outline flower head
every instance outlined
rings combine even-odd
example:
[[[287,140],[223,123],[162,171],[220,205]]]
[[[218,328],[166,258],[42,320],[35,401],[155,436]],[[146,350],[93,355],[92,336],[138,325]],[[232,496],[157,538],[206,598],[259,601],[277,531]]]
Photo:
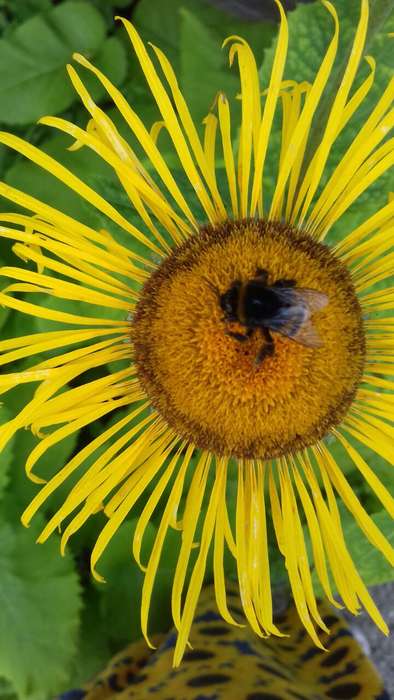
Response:
[[[1,305],[61,324],[67,328],[0,342],[1,364],[48,352],[50,357],[22,371],[1,375],[2,392],[24,382],[40,382],[32,398],[17,416],[0,428],[0,449],[19,428],[29,426],[43,438],[27,459],[26,472],[37,484],[43,481],[33,471],[39,457],[63,438],[123,406],[128,408],[44,484],[22,516],[26,525],[51,494],[71,476],[80,475],[63,504],[52,516],[38,540],[42,542],[62,526],[61,547],[101,507],[108,519],[92,552],[92,573],[100,579],[100,556],[116,531],[152,482],[133,538],[133,554],[145,573],[141,614],[143,634],[148,638],[149,605],[167,529],[178,528],[183,535],[172,586],[172,615],[179,632],[174,661],[178,665],[185,650],[211,547],[217,606],[225,621],[236,624],[227,605],[223,558],[227,548],[236,561],[241,601],[249,624],[258,635],[281,634],[273,619],[267,537],[270,510],[278,547],[283,555],[298,614],[316,645],[321,646],[316,628],[327,629],[317,607],[310,568],[312,561],[324,593],[334,606],[333,582],[345,606],[355,614],[363,605],[383,632],[387,629],[348,551],[334,492],[339,495],[369,540],[392,562],[393,550],[364,509],[329,449],[333,441],[339,443],[388,511],[394,513],[394,501],[358,451],[359,443],[390,460],[392,428],[387,421],[392,410],[390,367],[393,338],[387,311],[393,307],[393,289],[375,286],[391,274],[394,200],[330,246],[328,233],[341,216],[394,161],[393,140],[386,137],[393,123],[394,82],[390,83],[328,179],[325,173],[332,146],[372,87],[375,65],[369,57],[370,75],[352,92],[357,70],[362,59],[368,22],[368,1],[364,0],[350,58],[311,158],[307,143],[315,113],[329,81],[337,50],[339,27],[334,5],[323,1],[333,24],[333,36],[312,85],[283,80],[288,39],[287,22],[280,3],[281,25],[268,89],[261,83],[253,53],[243,39],[227,38],[231,65],[237,58],[240,76],[241,120],[238,136],[227,97],[221,92],[204,122],[204,139],[200,138],[169,61],[155,45],[149,51],[130,22],[122,20],[163,119],[149,131],[121,94],[97,68],[79,54],[73,57],[102,83],[145,156],[143,160],[94,101],[71,65],[68,74],[91,118],[85,131],[61,118],[46,118],[41,121],[74,137],[74,148],[89,147],[111,166],[142,222],[139,228],[68,169],[16,136],[1,133],[0,142],[15,149],[68,185],[129,236],[129,244],[121,243],[105,230],[96,230],[1,182],[0,194],[30,213],[1,215],[0,236],[15,240],[14,253],[38,266],[36,271],[4,266],[0,274],[15,281],[0,293]],[[271,131],[276,118],[283,120],[276,183],[269,204],[264,190]],[[86,304],[86,316],[48,308],[13,295],[19,292],[42,293]],[[158,148],[159,130],[166,130],[193,194],[187,197]],[[140,561],[143,535],[158,506],[162,508],[160,526],[148,561]],[[236,516],[232,523],[225,497],[229,471],[238,473]],[[93,368],[102,368],[102,377],[90,381],[82,375]],[[224,162],[225,187],[219,181],[217,160]],[[311,551],[307,551],[303,527],[310,531]]]

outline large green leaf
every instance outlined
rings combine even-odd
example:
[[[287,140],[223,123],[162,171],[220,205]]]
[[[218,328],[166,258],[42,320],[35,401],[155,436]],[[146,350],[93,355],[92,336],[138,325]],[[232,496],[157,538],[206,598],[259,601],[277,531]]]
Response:
[[[12,528],[3,521],[0,527],[0,566],[2,574],[0,581],[0,596],[2,603],[0,622],[0,637],[3,641],[0,650],[0,674],[12,683],[20,698],[46,698],[49,693],[54,694],[67,676],[67,670],[75,651],[75,642],[79,617],[80,601],[78,580],[71,559],[59,557],[55,540],[41,546],[34,544],[36,528],[26,531],[20,526]]]
[[[2,0],[1,7],[6,13],[7,23],[11,24],[14,21],[22,22],[26,20],[34,14],[49,10],[51,8],[51,4],[50,0]]]
[[[51,6],[51,0],[1,0],[0,5],[0,37],[5,38],[13,34],[18,24],[27,20],[38,13],[50,10]]]
[[[369,541],[352,515],[346,510],[344,506],[340,503],[341,520],[348,549],[358,572],[367,586],[381,584],[394,580],[394,570],[392,566],[374,546]],[[371,516],[373,521],[390,543],[394,546],[394,530],[391,516],[385,510],[381,510]],[[317,593],[321,595],[322,591],[315,569],[313,575],[314,586]],[[310,534],[306,529],[305,536],[308,552],[311,553]],[[335,583],[332,581],[333,586],[335,591]]]
[[[115,85],[121,85],[125,79],[128,69],[128,57],[125,46],[118,36],[109,36],[100,46],[98,52],[94,56],[94,62]],[[107,94],[104,87],[99,82],[89,71],[78,68],[82,79],[94,99],[99,102],[105,98]],[[86,123],[90,115],[86,112],[83,122]],[[65,81],[69,80],[65,73],[64,78]]]
[[[108,45],[104,44],[106,28],[101,14],[91,3],[73,0],[59,5],[46,13],[32,17],[18,27],[12,35],[0,41],[0,119],[7,124],[24,125],[32,122],[45,113],[58,113],[69,107],[75,99],[75,93],[66,75],[65,68],[74,51],[82,52],[90,57],[101,56],[105,66],[109,67],[108,52],[112,52],[113,60],[109,69],[115,73],[111,77],[118,81],[123,79],[125,72],[125,61],[123,45],[116,39],[110,39]]]
[[[163,12],[163,3],[159,0],[139,0],[133,16],[133,22],[142,36],[146,41],[150,41],[159,46],[166,54],[171,61],[177,66],[179,54],[179,40],[180,18],[179,11],[182,6],[192,10],[193,0],[167,0],[165,10]]]
[[[130,16],[130,10],[131,0],[89,0],[94,5],[103,13],[105,17],[107,22],[111,24],[114,20],[114,16],[118,14],[123,15]]]
[[[133,20],[144,39],[152,42],[164,51],[176,70],[178,79],[194,118],[198,122],[207,114],[218,91],[223,90],[231,97],[235,96],[238,86],[237,69],[231,71],[228,66],[228,51],[221,48],[223,40],[229,35],[236,34],[243,36],[249,42],[256,53],[258,62],[262,60],[263,50],[270,44],[275,32],[275,25],[268,22],[250,23],[243,21],[215,8],[204,0],[169,0],[163,13],[161,0],[141,0],[137,6]]]
[[[217,38],[207,26],[202,23],[199,17],[184,9],[181,13],[180,59],[181,63],[180,72],[184,95],[192,112],[194,118],[198,123],[206,116],[211,108],[216,96],[219,91],[223,91],[230,99],[235,98],[239,85],[237,66],[230,70],[228,63],[227,50],[222,50],[220,43]]]
[[[141,637],[140,618],[141,595],[143,575],[132,557],[131,547],[137,519],[123,523],[108,546],[97,566],[99,573],[103,575],[107,582],[96,584],[102,597],[101,610],[104,618],[107,622],[108,638],[118,646]],[[170,627],[170,599],[173,573],[180,546],[180,533],[170,530],[167,534],[150,608],[149,627],[152,633],[164,631]],[[142,547],[142,562],[146,563],[156,535],[156,527],[151,523],[147,528]]]
[[[70,666],[68,679],[63,686],[65,691],[71,688],[78,687],[88,681],[103,669],[116,649],[111,648],[108,641],[108,635],[107,622],[101,614],[100,606],[101,600],[99,593],[90,586],[85,592],[84,605],[81,616],[80,628],[77,646],[77,651]]]
[[[180,52],[184,49],[179,43],[183,11],[193,13],[217,41],[217,46],[219,50],[222,42],[228,35],[235,34],[243,36],[257,53],[267,46],[275,32],[275,24],[268,22],[246,22],[216,8],[206,0],[167,0],[164,13],[161,0],[140,0],[133,17],[133,21],[145,39],[156,44],[167,53],[168,57],[179,67]],[[191,43],[190,50],[194,51],[199,50],[197,37]],[[201,71],[202,87],[207,76]]]
[[[0,700],[18,700],[18,696],[16,695],[10,682],[4,679],[0,678]]]
[[[185,8],[180,10],[180,81],[193,116],[197,122],[205,117],[211,108],[218,92],[223,91],[232,102],[233,120],[235,125],[240,111],[240,104],[235,98],[239,89],[239,74],[237,62],[230,69],[227,48],[222,48],[222,42],[227,36],[235,34],[240,35],[248,41],[254,50],[258,64],[261,62],[264,50],[270,45],[274,32],[274,27],[271,23],[245,24],[235,20],[227,15],[209,10],[202,13],[194,6],[194,13]]]
[[[350,552],[360,574],[367,585],[374,585],[384,583],[394,579],[394,569],[377,549],[373,547],[362,532],[359,526],[349,514],[343,521],[345,536]],[[394,546],[394,531],[392,519],[387,512],[382,510],[371,517],[376,525],[382,532],[390,543]]]

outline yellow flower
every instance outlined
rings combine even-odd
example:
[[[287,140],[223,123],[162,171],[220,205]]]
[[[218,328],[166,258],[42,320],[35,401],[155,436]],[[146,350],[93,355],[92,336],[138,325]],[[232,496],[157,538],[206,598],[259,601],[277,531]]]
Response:
[[[172,614],[178,633],[174,662],[178,665],[185,650],[211,547],[217,606],[225,621],[236,624],[227,605],[223,558],[227,549],[236,561],[241,600],[249,624],[258,635],[280,634],[272,615],[266,512],[270,507],[278,547],[283,555],[300,619],[316,644],[321,647],[316,627],[327,630],[317,608],[310,569],[312,561],[322,588],[334,606],[333,582],[345,606],[355,614],[363,605],[381,630],[388,631],[347,549],[336,499],[336,491],[369,540],[392,563],[393,550],[360,503],[329,449],[337,441],[391,515],[394,501],[357,450],[354,439],[388,460],[392,457],[392,382],[388,377],[392,364],[393,324],[386,312],[393,308],[393,287],[376,288],[393,270],[393,200],[331,247],[323,242],[337,220],[394,161],[393,140],[386,137],[393,124],[394,81],[389,84],[326,183],[321,181],[333,144],[369,92],[374,80],[375,62],[367,57],[371,74],[353,91],[353,84],[363,53],[368,22],[368,1],[364,0],[351,54],[312,159],[305,158],[312,121],[329,80],[337,50],[339,31],[337,15],[331,2],[323,2],[333,22],[333,36],[312,85],[282,80],[288,41],[287,21],[280,3],[281,26],[268,89],[261,85],[252,49],[239,37],[229,37],[230,65],[237,59],[240,73],[241,121],[237,149],[232,142],[237,131],[226,96],[222,92],[205,120],[205,134],[201,141],[168,59],[155,45],[148,51],[132,24],[122,20],[163,119],[149,132],[123,96],[96,67],[78,53],[73,58],[97,77],[118,109],[145,160],[122,137],[109,117],[96,105],[72,66],[69,77],[91,117],[86,131],[58,117],[41,121],[74,137],[75,147],[88,146],[111,166],[142,221],[139,229],[62,164],[16,136],[2,133],[0,140],[54,175],[131,236],[127,247],[103,230],[96,230],[1,182],[0,194],[31,213],[1,215],[1,236],[15,240],[14,253],[37,265],[37,272],[5,266],[0,275],[15,281],[0,294],[0,303],[8,308],[66,325],[65,329],[1,341],[1,364],[49,351],[49,358],[26,370],[0,376],[2,392],[24,382],[40,382],[31,401],[0,430],[0,450],[19,428],[28,426],[43,438],[27,459],[26,470],[32,481],[43,482],[32,470],[41,454],[67,436],[122,406],[129,408],[42,486],[22,517],[26,525],[49,496],[78,469],[81,476],[39,537],[41,543],[65,523],[60,547],[101,507],[108,519],[92,552],[92,573],[100,580],[98,560],[107,544],[152,481],[133,539],[133,555],[145,572],[141,616],[143,633],[148,640],[148,613],[154,582],[168,528],[180,529],[182,538],[172,589]],[[263,190],[266,159],[275,114],[282,119],[280,155],[272,201],[267,209]],[[79,315],[42,306],[15,296],[15,292],[39,292],[93,306],[94,311]],[[164,127],[194,193],[188,202],[156,143]],[[157,534],[148,562],[140,560],[144,533],[163,495],[167,494]],[[230,519],[225,498],[228,471],[239,470],[235,524]],[[103,367],[103,377],[70,388],[70,382],[92,368]],[[218,186],[216,160],[219,152],[226,173],[227,187]],[[311,536],[311,553],[307,552],[303,531],[303,519]],[[200,533],[196,532],[205,496],[208,502]],[[107,309],[121,313],[120,321],[109,317]],[[167,84],[151,60],[153,51]],[[108,363],[124,361],[108,374]]]

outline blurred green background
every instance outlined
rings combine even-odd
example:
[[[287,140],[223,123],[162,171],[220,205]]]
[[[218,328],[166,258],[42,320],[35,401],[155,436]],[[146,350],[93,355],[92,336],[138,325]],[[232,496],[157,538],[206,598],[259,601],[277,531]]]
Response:
[[[261,70],[263,84],[267,84],[277,33],[277,10],[269,1],[203,0],[62,0],[0,0],[0,128],[22,136],[65,164],[101,193],[136,225],[141,225],[108,166],[86,149],[69,153],[70,138],[35,123],[41,115],[60,115],[85,128],[88,118],[64,70],[76,50],[95,62],[123,92],[148,128],[160,117],[123,29],[113,18],[117,13],[132,19],[142,36],[162,48],[176,67],[180,85],[198,125],[206,115],[219,89],[225,91],[239,111],[237,67],[229,71],[227,52],[221,49],[222,39],[231,34],[242,35],[251,43]],[[91,677],[120,646],[140,636],[139,605],[142,576],[131,557],[131,541],[136,519],[144,504],[143,497],[103,556],[100,571],[107,577],[107,584],[93,583],[89,571],[89,553],[105,518],[98,513],[71,542],[65,559],[59,556],[57,534],[46,545],[34,545],[37,534],[65,497],[67,488],[60,489],[27,531],[19,523],[21,512],[39,488],[27,480],[22,466],[38,438],[22,430],[0,457],[0,700],[44,700]],[[59,182],[12,151],[0,146],[0,179],[38,197],[96,228],[105,227],[116,236],[121,234],[98,212]],[[312,80],[332,34],[332,22],[320,3],[289,4],[290,45],[285,78]],[[392,74],[392,54],[387,33],[394,31],[393,14],[386,11],[372,27],[367,48],[378,64],[375,83],[367,99],[333,148],[326,176],[336,164]],[[169,604],[171,573],[179,547],[179,532],[168,536],[157,580],[150,621],[151,631],[166,630],[170,624]],[[349,514],[343,512],[348,544],[368,585],[390,580],[394,573],[368,544]],[[332,237],[339,238],[386,202],[388,191],[394,189],[393,176],[388,173],[364,194],[335,227]],[[36,472],[44,476],[56,473],[77,450],[104,428],[102,421],[70,437],[40,459]],[[393,538],[391,522],[339,447],[330,445],[357,494],[387,536]],[[359,13],[359,0],[339,0],[335,3],[341,19],[341,43],[330,89],[335,92],[335,75],[341,74]],[[0,338],[46,330],[48,323],[0,308]],[[2,396],[0,422],[14,414],[30,397],[34,388],[27,384]],[[105,109],[126,137],[128,133],[105,92],[82,67],[80,73],[99,105]],[[269,197],[275,177],[281,119],[275,123],[268,164],[266,191]],[[388,488],[391,470],[384,460],[357,446]],[[163,133],[159,143],[184,190],[191,190],[175,161],[170,144]],[[280,586],[286,574],[273,541],[270,545],[273,580]],[[19,264],[8,243],[0,240],[0,263]],[[157,529],[158,519],[152,521],[144,547],[146,560]],[[229,510],[235,511],[236,477],[228,485]],[[363,63],[355,87],[369,71]],[[15,211],[15,207],[2,199],[2,211]],[[233,572],[233,564],[228,561],[228,576]],[[41,302],[53,306],[49,297]]]

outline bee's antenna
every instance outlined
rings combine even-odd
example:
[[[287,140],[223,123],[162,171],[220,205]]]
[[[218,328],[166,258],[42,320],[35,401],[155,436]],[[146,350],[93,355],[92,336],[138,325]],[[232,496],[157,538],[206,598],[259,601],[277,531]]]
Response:
[[[220,292],[218,288],[214,285],[213,286],[212,282],[205,277],[203,277],[204,280],[209,287],[214,291],[218,298],[220,298]]]

